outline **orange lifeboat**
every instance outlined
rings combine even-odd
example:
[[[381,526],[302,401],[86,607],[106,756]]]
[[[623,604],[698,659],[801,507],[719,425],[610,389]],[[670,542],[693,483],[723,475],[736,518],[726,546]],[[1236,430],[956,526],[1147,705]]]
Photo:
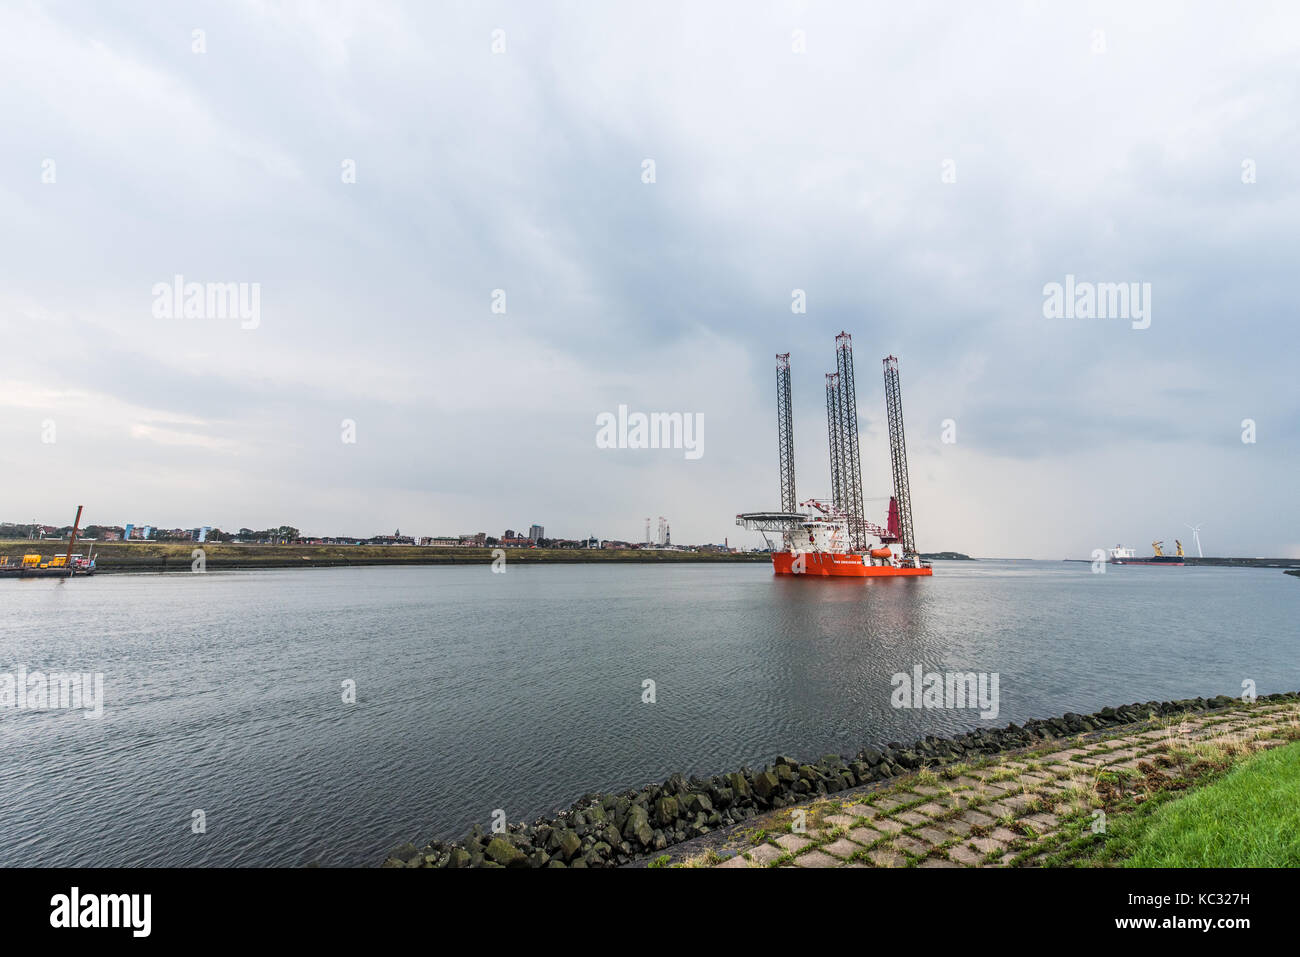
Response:
[[[869,551],[869,555],[874,558],[888,558],[892,557],[892,552],[889,547],[873,548]]]

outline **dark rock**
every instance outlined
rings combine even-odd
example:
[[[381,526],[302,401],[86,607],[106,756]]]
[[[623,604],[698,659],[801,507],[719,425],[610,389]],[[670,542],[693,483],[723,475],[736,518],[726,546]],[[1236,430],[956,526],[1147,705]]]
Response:
[[[659,798],[655,803],[655,822],[662,826],[670,824],[676,819],[679,813],[678,800],[674,797],[665,796]]]
[[[555,832],[556,849],[566,861],[570,860],[579,852],[582,843],[578,834],[573,830],[566,828],[559,828]]]
[[[755,774],[753,785],[754,792],[761,798],[765,799],[770,797],[772,793],[778,790],[780,786],[780,782],[777,776],[768,770]]]
[[[650,846],[653,840],[653,832],[650,826],[648,814],[645,809],[639,806],[632,806],[622,832],[624,836],[630,839],[634,839],[644,847]]]
[[[511,866],[523,866],[527,863],[525,855],[509,841],[498,835],[490,841],[486,850],[485,855],[488,859],[504,867]]]
[[[685,801],[685,806],[687,810],[693,813],[703,812],[707,814],[712,813],[714,809],[712,802],[707,794],[695,792],[688,795]]]
[[[740,773],[733,773],[728,775],[726,779],[729,786],[735,794],[735,800],[739,803],[750,797],[751,793],[749,784],[744,774]]]

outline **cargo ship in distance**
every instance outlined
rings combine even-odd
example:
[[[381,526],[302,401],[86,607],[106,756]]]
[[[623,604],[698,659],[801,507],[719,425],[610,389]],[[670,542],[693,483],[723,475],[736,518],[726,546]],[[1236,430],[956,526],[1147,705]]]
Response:
[[[67,555],[57,555],[45,560],[41,554],[24,554],[20,562],[12,562],[8,556],[0,556],[0,577],[24,578],[89,576],[95,574],[95,562],[93,557],[86,557],[78,553]]]
[[[79,532],[83,506],[78,506],[76,516],[65,554],[53,556],[46,561],[40,553],[25,553],[19,562],[11,562],[10,556],[0,556],[0,577],[28,578],[49,577],[65,578],[94,575],[96,565],[92,548],[88,556],[73,552]]]
[[[1185,553],[1180,541],[1175,540],[1176,548],[1176,555],[1170,556],[1163,553],[1163,541],[1152,542],[1153,556],[1137,557],[1135,549],[1118,545],[1108,550],[1108,563],[1116,565],[1135,565],[1185,567]]]

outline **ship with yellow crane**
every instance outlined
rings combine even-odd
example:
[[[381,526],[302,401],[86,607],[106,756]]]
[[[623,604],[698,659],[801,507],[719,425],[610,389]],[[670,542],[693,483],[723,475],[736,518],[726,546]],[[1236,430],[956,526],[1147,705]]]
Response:
[[[95,571],[95,562],[93,553],[87,556],[72,551],[76,544],[83,507],[79,506],[65,554],[52,556],[48,560],[38,553],[24,554],[19,561],[12,561],[9,556],[0,556],[0,577],[32,578],[43,577],[55,577],[66,578],[93,575]]]
[[[1137,556],[1135,549],[1118,545],[1108,550],[1108,563],[1116,565],[1136,565],[1181,567],[1185,565],[1185,552],[1180,540],[1175,539],[1176,555],[1166,555],[1163,550],[1164,542],[1160,540],[1152,541],[1153,556]]]

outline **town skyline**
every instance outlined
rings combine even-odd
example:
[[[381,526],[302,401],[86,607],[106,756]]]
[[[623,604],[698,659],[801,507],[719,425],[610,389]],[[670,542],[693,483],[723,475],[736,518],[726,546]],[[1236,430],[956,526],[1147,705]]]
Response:
[[[265,543],[284,540],[313,544],[404,544],[430,546],[484,546],[525,547],[530,544],[555,543],[560,547],[596,547],[604,543],[634,547],[672,547],[670,527],[662,518],[658,530],[652,535],[647,521],[645,539],[630,539],[590,534],[576,538],[564,536],[547,536],[543,525],[532,523],[526,532],[507,526],[499,536],[482,531],[472,533],[403,535],[399,525],[392,534],[382,533],[366,536],[304,532],[296,526],[282,525],[256,529],[245,525],[231,531],[219,525],[165,527],[141,523],[110,524],[91,522],[81,525],[78,538],[83,541],[173,541],[254,542]],[[0,521],[0,539],[66,539],[73,529],[72,523],[60,526],[33,522]],[[713,541],[679,545],[683,547],[713,546]]]

